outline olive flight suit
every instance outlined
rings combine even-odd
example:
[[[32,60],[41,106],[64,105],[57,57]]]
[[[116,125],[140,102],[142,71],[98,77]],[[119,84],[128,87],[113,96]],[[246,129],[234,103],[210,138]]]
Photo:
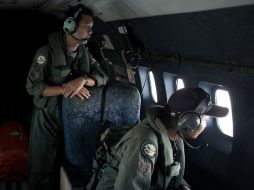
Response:
[[[151,189],[157,190],[172,189],[177,188],[181,185],[188,185],[183,179],[185,164],[184,148],[182,139],[176,140],[172,143],[169,138],[165,127],[162,122],[161,118],[169,118],[169,117],[163,107],[156,106],[150,108],[148,111],[147,116],[141,123],[131,129],[116,145],[111,148],[111,155],[108,155],[107,163],[105,166],[104,172],[95,190],[153,190]]]
[[[42,93],[46,86],[62,85],[72,79],[85,75],[94,79],[98,87],[107,83],[108,78],[98,63],[91,56],[84,45],[80,45],[75,56],[68,55],[66,48],[64,34],[63,32],[57,32],[49,35],[49,44],[44,46],[37,51],[28,75],[26,87],[29,94],[33,96],[33,102],[35,106],[31,125],[29,151],[29,186],[30,190],[37,189],[35,190],[44,189],[57,189],[51,184],[58,183],[58,179],[53,179],[52,174],[60,172],[56,164],[58,163],[57,159],[59,146],[64,146],[59,142],[62,138],[61,100],[62,96],[43,97]]]

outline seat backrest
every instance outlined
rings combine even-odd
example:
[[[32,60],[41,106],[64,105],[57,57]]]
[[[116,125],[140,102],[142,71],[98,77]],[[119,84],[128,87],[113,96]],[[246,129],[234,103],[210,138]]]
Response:
[[[72,98],[64,98],[62,103],[63,121],[64,131],[65,151],[67,159],[69,162],[83,171],[90,172],[92,171],[92,162],[96,147],[96,141],[97,133],[102,125],[100,123],[102,88],[94,87],[89,89],[91,95],[89,99],[83,100],[76,97]],[[108,120],[118,126],[133,125],[139,121],[141,100],[139,92],[134,86],[120,85],[109,85],[105,95],[104,120]]]

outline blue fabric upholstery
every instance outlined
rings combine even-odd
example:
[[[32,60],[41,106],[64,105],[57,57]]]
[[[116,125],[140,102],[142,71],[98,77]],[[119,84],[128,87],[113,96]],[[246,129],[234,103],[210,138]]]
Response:
[[[65,149],[67,160],[81,171],[88,173],[92,172],[92,162],[95,151],[95,144],[98,130],[100,129],[100,124],[101,100],[102,88],[91,88],[89,90],[91,95],[89,99],[85,100],[82,100],[78,98],[64,98],[62,104],[63,118]],[[112,85],[107,88],[105,99],[105,105],[104,120],[108,120],[112,122],[117,126],[132,125],[139,121],[141,99],[140,101],[140,95],[137,89],[133,86],[119,85]]]

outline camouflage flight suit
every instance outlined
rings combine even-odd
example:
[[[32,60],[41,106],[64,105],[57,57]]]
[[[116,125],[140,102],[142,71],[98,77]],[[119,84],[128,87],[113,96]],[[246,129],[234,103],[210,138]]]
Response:
[[[62,135],[61,104],[61,100],[62,96],[43,97],[42,92],[47,85],[62,85],[72,79],[83,75],[87,75],[95,80],[98,87],[107,83],[108,78],[98,63],[91,56],[88,52],[85,46],[79,46],[76,57],[71,65],[67,60],[68,59],[63,32],[59,32],[49,35],[49,44],[44,46],[37,51],[28,75],[26,87],[29,94],[33,96],[33,102],[35,106],[32,121],[30,134],[29,157],[29,167],[30,181],[29,179],[30,189],[43,189],[54,189],[56,188],[51,186],[52,182],[57,183],[58,179],[52,178],[54,171],[59,172],[57,165],[56,165],[59,147],[61,145],[59,141],[63,138]]]
[[[160,118],[168,117],[165,111],[162,107],[153,107],[148,110],[147,117],[139,124],[130,130],[111,150],[112,156],[108,156],[108,165],[105,166],[104,172],[97,186],[96,190],[153,190],[175,189],[181,185],[188,185],[183,179],[185,164],[184,148],[182,139],[171,143],[168,137],[167,132]]]

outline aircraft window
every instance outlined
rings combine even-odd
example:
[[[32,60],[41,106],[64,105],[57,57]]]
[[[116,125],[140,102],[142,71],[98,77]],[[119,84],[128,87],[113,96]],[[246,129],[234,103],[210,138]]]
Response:
[[[221,106],[227,107],[229,110],[229,112],[227,116],[222,118],[216,118],[217,124],[222,133],[231,137],[233,137],[233,126],[232,113],[230,97],[228,91],[220,89],[217,89],[215,92],[215,103]]]
[[[154,76],[152,71],[149,71],[149,76],[150,86],[152,97],[154,102],[157,103],[158,101],[157,96],[157,92],[155,82]]]
[[[176,90],[178,90],[182,88],[184,88],[184,83],[182,79],[181,78],[177,78],[176,81]]]

